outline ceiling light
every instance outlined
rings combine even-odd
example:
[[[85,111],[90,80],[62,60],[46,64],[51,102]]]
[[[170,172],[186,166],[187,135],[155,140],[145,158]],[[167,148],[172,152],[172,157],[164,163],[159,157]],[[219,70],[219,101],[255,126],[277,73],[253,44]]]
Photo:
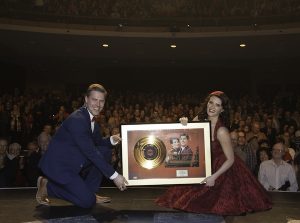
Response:
[[[246,44],[245,43],[241,43],[239,46],[242,48],[246,47]]]
[[[101,45],[105,48],[109,47],[109,45],[105,43]]]
[[[175,48],[178,47],[174,44],[171,44],[170,46],[171,48]]]

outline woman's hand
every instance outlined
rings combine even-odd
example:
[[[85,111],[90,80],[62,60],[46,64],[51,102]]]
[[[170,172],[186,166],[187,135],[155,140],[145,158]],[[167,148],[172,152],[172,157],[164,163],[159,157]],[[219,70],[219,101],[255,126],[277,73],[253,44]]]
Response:
[[[212,176],[210,176],[206,178],[200,183],[203,184],[205,183],[207,187],[208,186],[211,187],[215,185],[215,178]]]
[[[188,122],[188,118],[186,117],[181,117],[179,120],[182,125],[186,126]]]

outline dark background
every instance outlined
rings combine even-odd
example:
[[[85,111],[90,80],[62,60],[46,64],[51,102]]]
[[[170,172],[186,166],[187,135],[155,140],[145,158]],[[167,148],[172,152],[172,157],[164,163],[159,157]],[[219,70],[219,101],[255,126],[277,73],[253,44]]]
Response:
[[[34,30],[29,32],[0,29],[0,39],[1,93],[11,91],[16,87],[23,91],[32,88],[85,89],[90,82],[100,82],[109,89],[153,91],[186,92],[206,92],[213,89],[220,89],[237,93],[264,91],[268,90],[272,92],[285,88],[298,90],[300,82],[299,68],[300,56],[300,35],[297,30],[291,33],[277,29],[267,32],[263,30],[245,33],[239,32],[235,35],[228,35],[218,34],[213,36],[183,37],[175,33],[167,37],[134,37],[87,35],[82,30],[82,34],[76,35],[69,33],[41,33]],[[169,47],[171,43],[175,43],[178,47],[174,50]],[[107,43],[111,46],[107,48],[101,47],[101,43]],[[241,42],[248,44],[245,48],[238,47]]]

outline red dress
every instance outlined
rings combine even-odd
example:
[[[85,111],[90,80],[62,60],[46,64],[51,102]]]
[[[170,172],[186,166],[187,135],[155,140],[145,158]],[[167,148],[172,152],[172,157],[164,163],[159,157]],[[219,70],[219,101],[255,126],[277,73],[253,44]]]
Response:
[[[157,198],[155,202],[159,205],[169,208],[178,209],[189,212],[200,213],[206,213],[222,215],[238,215],[250,212],[267,210],[272,208],[272,203],[267,192],[239,157],[235,156],[234,164],[225,172],[216,179],[214,187],[210,187],[203,185],[194,185],[174,186],[169,188],[164,194]],[[212,171],[214,172],[219,169],[226,159],[220,144],[216,137],[216,133],[219,127],[221,127],[221,121],[216,124],[214,139],[211,146],[212,160]]]

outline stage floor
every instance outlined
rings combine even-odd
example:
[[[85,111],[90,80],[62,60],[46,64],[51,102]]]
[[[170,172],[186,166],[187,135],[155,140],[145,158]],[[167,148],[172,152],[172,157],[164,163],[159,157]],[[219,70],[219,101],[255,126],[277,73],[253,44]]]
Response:
[[[233,216],[224,218],[220,216],[209,215],[193,214],[178,211],[159,207],[154,202],[155,198],[165,191],[166,187],[155,187],[129,187],[126,191],[122,192],[113,187],[104,187],[98,192],[103,196],[110,196],[112,199],[111,203],[101,205],[97,205],[92,209],[83,209],[75,207],[67,202],[56,199],[51,199],[51,206],[37,206],[35,199],[36,188],[8,189],[0,189],[0,222],[6,223],[31,222],[45,222],[49,223],[64,222],[84,222],[131,223],[133,222],[138,223],[165,223],[170,222],[174,223],[181,222],[192,223],[196,222],[215,223],[223,222],[230,223],[271,223],[300,222],[300,192],[288,193],[290,192],[272,192],[271,195],[273,199],[274,205],[272,209],[268,211],[249,214],[245,216]]]

